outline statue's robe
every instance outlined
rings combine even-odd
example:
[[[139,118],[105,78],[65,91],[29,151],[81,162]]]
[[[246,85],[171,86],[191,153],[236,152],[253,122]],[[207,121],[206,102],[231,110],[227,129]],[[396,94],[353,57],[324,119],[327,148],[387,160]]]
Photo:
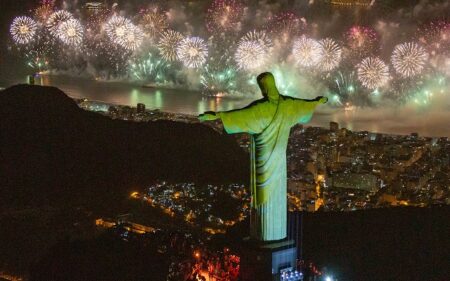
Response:
[[[310,120],[316,106],[321,103],[317,100],[304,100],[272,93],[268,97],[254,102],[245,108],[218,113],[227,133],[249,133],[251,137],[251,147],[250,151],[251,157],[251,178],[250,182],[251,196],[251,235],[253,239],[264,241],[280,240],[286,238],[287,224],[287,185],[286,152],[290,130],[292,126],[298,123],[305,123]]]

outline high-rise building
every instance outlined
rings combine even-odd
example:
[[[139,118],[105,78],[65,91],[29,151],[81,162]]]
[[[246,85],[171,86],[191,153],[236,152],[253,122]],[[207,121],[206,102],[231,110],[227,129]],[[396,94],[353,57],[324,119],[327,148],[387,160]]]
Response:
[[[145,104],[141,103],[138,103],[137,106],[137,113],[144,113],[145,111]]]
[[[339,124],[336,122],[330,122],[330,131],[335,132],[337,132],[339,129]]]

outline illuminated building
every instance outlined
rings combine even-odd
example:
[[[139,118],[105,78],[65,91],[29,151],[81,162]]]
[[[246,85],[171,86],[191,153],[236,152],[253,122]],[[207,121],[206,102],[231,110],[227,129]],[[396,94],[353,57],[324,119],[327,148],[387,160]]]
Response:
[[[375,0],[329,0],[330,4],[334,5],[345,6],[360,6],[367,7],[372,6],[375,2]]]
[[[95,220],[95,225],[100,227],[107,228],[115,227],[118,224],[115,221],[106,219],[105,219],[100,218]]]
[[[138,103],[137,106],[137,113],[144,113],[145,111],[145,104],[141,103]]]
[[[88,2],[85,4],[85,8],[88,10],[93,11],[98,11],[104,8],[105,6],[105,4],[100,2]]]
[[[97,15],[107,7],[105,1],[104,3],[96,1],[91,1],[93,2],[87,2],[84,4],[84,8],[89,16],[96,15]]]

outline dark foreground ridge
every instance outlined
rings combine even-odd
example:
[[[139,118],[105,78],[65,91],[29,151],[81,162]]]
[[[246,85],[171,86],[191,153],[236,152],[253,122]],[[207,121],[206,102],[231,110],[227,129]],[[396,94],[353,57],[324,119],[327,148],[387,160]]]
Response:
[[[210,183],[218,184],[227,183],[246,183],[248,176],[248,157],[231,137],[220,134],[201,124],[190,124],[168,121],[142,123],[115,120],[78,108],[74,101],[57,88],[25,85],[17,85],[0,92],[0,144],[2,157],[1,166],[1,205],[38,205],[81,200],[102,198],[115,195],[120,196],[136,188],[144,188],[150,183],[156,180],[179,182]]]
[[[449,235],[450,227],[449,220],[450,206],[434,206],[425,208],[411,207],[402,207],[364,210],[351,212],[313,213],[305,214],[303,227],[304,231],[304,256],[321,264],[328,267],[329,271],[342,278],[338,280],[446,280],[450,273],[450,262],[448,258],[450,253]]]

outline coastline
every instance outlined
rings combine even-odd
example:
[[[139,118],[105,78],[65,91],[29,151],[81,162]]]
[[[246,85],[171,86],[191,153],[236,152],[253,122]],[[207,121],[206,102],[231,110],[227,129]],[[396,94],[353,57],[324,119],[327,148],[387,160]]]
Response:
[[[58,76],[44,76],[40,84],[59,88],[73,99],[87,99],[92,102],[106,106],[121,106],[135,107],[139,103],[143,103],[149,109],[156,109],[169,114],[195,116],[206,111],[225,111],[244,107],[259,97],[240,98],[235,96],[229,97],[208,97],[197,91],[165,89],[150,87],[145,87],[141,84],[127,83],[119,81],[103,82],[76,77]],[[426,137],[450,137],[450,131],[447,126],[450,119],[450,106],[446,99],[439,99],[438,104],[428,107],[419,107],[412,105],[404,105],[400,107],[389,106],[373,108],[369,107],[357,108],[335,108],[327,106],[319,108],[308,125],[311,126],[328,128],[330,121],[339,123],[340,127],[344,127],[352,131],[364,131],[388,135],[395,135],[404,136],[413,133]]]

